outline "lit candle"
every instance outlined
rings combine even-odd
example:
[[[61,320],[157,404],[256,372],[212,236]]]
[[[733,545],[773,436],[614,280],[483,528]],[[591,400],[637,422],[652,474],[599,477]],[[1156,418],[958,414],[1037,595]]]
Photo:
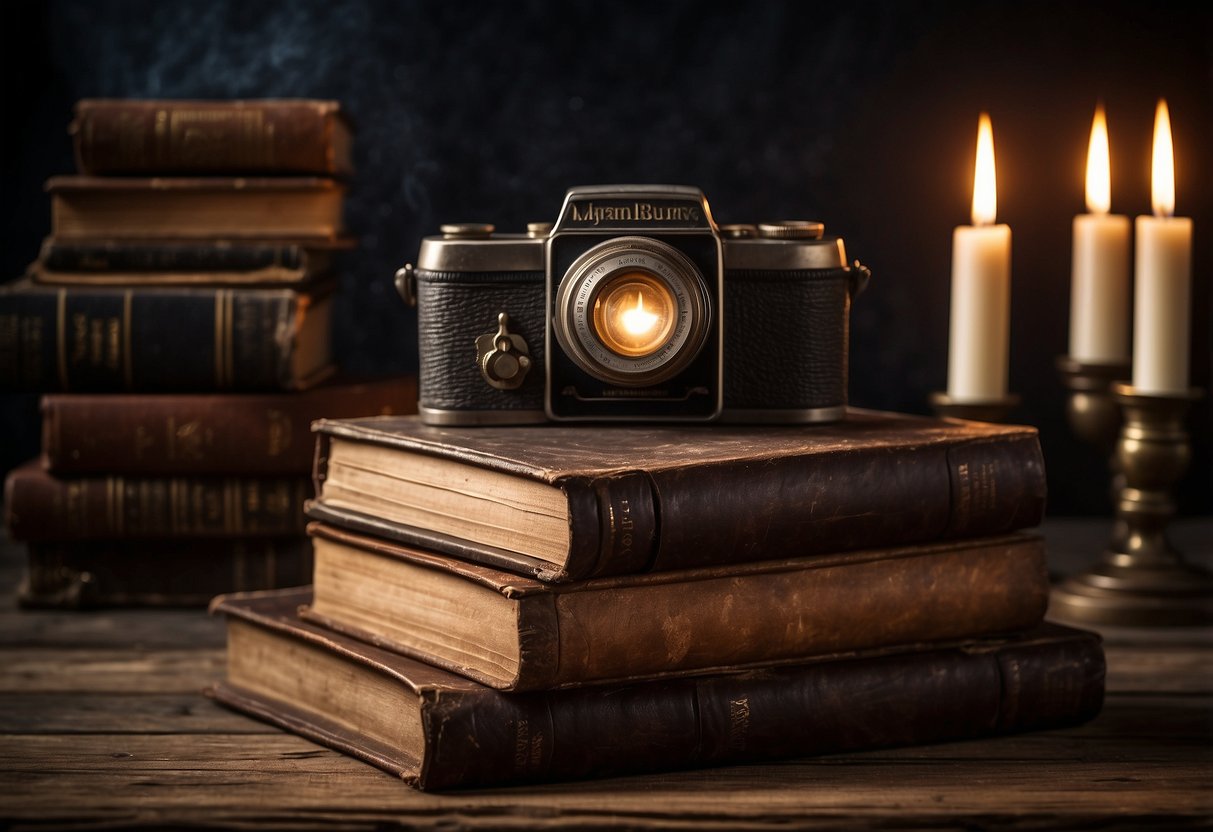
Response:
[[[1189,379],[1188,361],[1192,223],[1190,218],[1172,216],[1175,205],[1175,178],[1172,140],[1169,116],[1165,101],[1160,100],[1156,112],[1152,160],[1152,200],[1154,215],[1136,217],[1136,228],[1134,346],[1132,382],[1139,392],[1149,394],[1167,394],[1187,392]]]
[[[1110,214],[1110,170],[1108,132],[1103,107],[1097,107],[1092,126],[1086,170],[1086,204],[1089,213],[1075,217],[1073,223],[1070,357],[1079,362],[1094,364],[1114,364],[1128,360],[1129,222],[1127,216]]]
[[[1001,401],[1007,394],[1010,275],[1010,228],[1004,224],[994,224],[996,213],[996,182],[992,130],[989,116],[983,113],[979,120],[972,212],[973,225],[956,227],[953,237],[953,249],[949,359],[947,395],[956,402]]]

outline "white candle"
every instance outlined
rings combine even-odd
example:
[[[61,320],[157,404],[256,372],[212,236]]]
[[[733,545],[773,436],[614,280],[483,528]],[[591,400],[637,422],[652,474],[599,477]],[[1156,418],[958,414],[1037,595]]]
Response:
[[[996,213],[996,182],[991,122],[984,112],[979,119],[972,216],[973,225],[954,229],[949,357],[947,395],[957,402],[979,402],[1000,400],[1007,394],[1010,281],[1010,228],[1004,224],[994,224]]]
[[[1134,348],[1132,382],[1140,393],[1164,395],[1187,392],[1189,385],[1189,349],[1191,254],[1191,219],[1172,216],[1175,204],[1174,161],[1169,116],[1165,101],[1160,100],[1156,113],[1152,160],[1152,197],[1154,216],[1136,217]]]
[[[1129,221],[1125,215],[1110,215],[1110,169],[1108,134],[1103,107],[1098,107],[1094,117],[1089,146],[1086,177],[1086,205],[1089,213],[1075,217],[1073,223],[1071,308],[1069,356],[1079,362],[1095,364],[1115,364],[1128,360]]]

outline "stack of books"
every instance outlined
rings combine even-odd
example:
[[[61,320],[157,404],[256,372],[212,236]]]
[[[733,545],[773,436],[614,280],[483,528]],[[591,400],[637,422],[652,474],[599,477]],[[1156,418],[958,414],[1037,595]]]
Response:
[[[368,761],[425,790],[612,775],[993,735],[1081,722],[1101,708],[1105,666],[1098,636],[1044,622],[1048,591],[1043,540],[1028,531],[1043,517],[1045,478],[1036,431],[1026,428],[853,410],[840,423],[810,427],[664,426],[430,427],[411,417],[321,420],[317,425],[316,496],[308,505],[315,555],[312,587],[223,596],[212,607],[228,619],[228,675],[211,690],[222,703]]]
[[[0,289],[0,389],[43,392],[43,454],[10,474],[5,487],[5,521],[10,537],[28,544],[29,572],[22,598],[28,605],[204,604],[219,591],[296,585],[309,579],[311,559],[302,506],[311,492],[312,418],[412,412],[417,391],[410,380],[338,383],[331,351],[331,308],[336,288],[335,254],[351,245],[341,226],[346,177],[350,174],[351,129],[336,102],[301,100],[249,101],[82,100],[71,127],[78,173],[50,179],[51,232],[26,276]]]

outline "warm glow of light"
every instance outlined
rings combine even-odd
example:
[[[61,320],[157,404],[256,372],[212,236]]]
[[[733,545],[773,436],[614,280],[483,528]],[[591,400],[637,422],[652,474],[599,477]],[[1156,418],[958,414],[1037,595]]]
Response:
[[[628,333],[634,336],[641,336],[649,332],[658,320],[659,316],[645,310],[643,302],[644,298],[643,293],[637,292],[636,307],[628,309],[622,313],[621,320],[623,327]]]
[[[1165,100],[1160,99],[1157,106],[1153,142],[1152,165],[1152,203],[1153,211],[1156,216],[1169,217],[1175,212],[1175,174],[1172,135],[1168,110]]]
[[[1096,110],[1091,130],[1086,171],[1086,204],[1088,212],[1095,214],[1107,214],[1110,210],[1110,157],[1107,124],[1104,109],[1101,104]]]
[[[976,156],[972,210],[972,221],[974,225],[986,225],[995,223],[997,201],[995,164],[991,122],[987,113],[981,113],[979,123]]]

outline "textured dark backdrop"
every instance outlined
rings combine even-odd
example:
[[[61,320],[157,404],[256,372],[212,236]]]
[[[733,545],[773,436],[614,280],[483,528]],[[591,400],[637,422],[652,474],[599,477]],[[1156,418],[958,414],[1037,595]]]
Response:
[[[1099,98],[1108,106],[1112,144],[1114,210],[1130,215],[1149,212],[1149,149],[1155,98],[1167,96],[1175,130],[1179,213],[1195,218],[1193,383],[1210,390],[1210,234],[1213,229],[1213,13],[1196,3],[1074,2],[560,3],[414,2],[8,2],[3,5],[3,279],[18,276],[50,226],[43,179],[73,170],[66,124],[79,97],[324,97],[342,100],[357,123],[357,171],[346,220],[362,244],[345,272],[336,339],[341,363],[352,372],[388,374],[416,364],[415,321],[391,291],[391,274],[442,221],[487,220],[508,231],[553,215],[567,185],[634,181],[696,184],[705,190],[721,223],[798,216],[822,219],[875,274],[853,312],[851,403],[871,407],[926,413],[926,395],[945,385],[951,228],[968,220],[977,114],[992,113],[999,177],[999,218],[1013,228],[1012,390],[1024,397],[1017,419],[1040,427],[1050,476],[1050,511],[1069,514],[1108,511],[1103,459],[1072,439],[1064,419],[1065,397],[1052,363],[1067,348],[1070,219],[1083,210],[1082,178],[1091,113]],[[1197,454],[1183,490],[1184,512],[1210,512],[1209,399],[1191,415]],[[35,398],[3,400],[3,470],[36,452]]]

